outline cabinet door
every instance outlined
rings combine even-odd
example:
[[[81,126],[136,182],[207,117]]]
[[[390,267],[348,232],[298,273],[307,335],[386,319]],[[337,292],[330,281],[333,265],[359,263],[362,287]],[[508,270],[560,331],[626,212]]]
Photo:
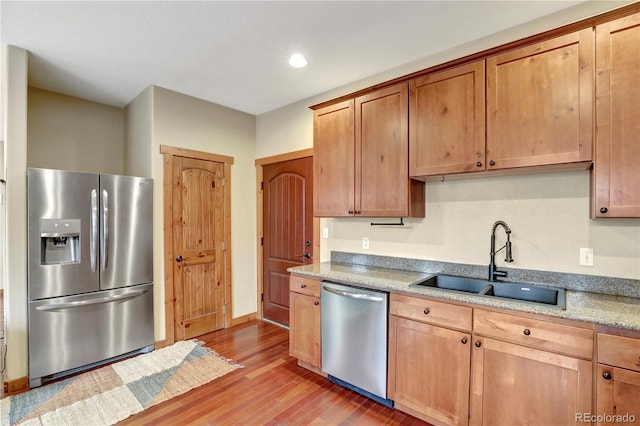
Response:
[[[451,425],[468,425],[470,353],[470,344],[471,338],[469,334],[393,316],[390,316],[389,352],[389,370],[388,391],[389,397],[395,401],[396,408],[430,422],[443,423]]]
[[[321,317],[320,298],[301,294],[294,292],[290,292],[290,354],[295,357],[315,367],[320,368],[321,362],[321,345],[320,341],[321,323]]]
[[[612,416],[610,419],[604,418],[599,419],[597,424],[618,425],[627,424],[631,423],[630,418],[640,419],[640,372],[635,372],[623,369],[611,367],[602,364],[598,364],[597,389],[596,393],[597,405],[597,410],[596,412],[598,416]]]
[[[592,362],[486,338],[476,338],[472,352],[471,409],[471,424],[496,426],[503,425],[568,425],[577,423],[576,413],[592,413]]]
[[[394,217],[406,217],[409,213],[408,135],[408,84],[403,83],[356,98],[355,127],[356,155],[355,172],[356,194],[356,213],[361,216]]]
[[[592,161],[593,109],[593,30],[589,28],[581,31],[487,58],[487,169],[496,169]]]
[[[425,176],[485,170],[485,75],[484,60],[436,73],[409,82],[410,176]]]
[[[354,118],[354,100],[350,100],[325,107],[314,111],[314,216],[331,217],[350,216],[354,215],[355,203],[354,185],[355,179]]]
[[[597,217],[640,217],[640,27],[640,12],[627,17],[601,25],[596,28],[596,98],[597,126],[594,171],[594,191],[593,214]]]

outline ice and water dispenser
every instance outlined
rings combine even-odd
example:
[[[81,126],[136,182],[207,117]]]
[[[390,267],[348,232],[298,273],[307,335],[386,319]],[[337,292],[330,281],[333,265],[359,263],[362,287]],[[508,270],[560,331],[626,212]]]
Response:
[[[41,259],[41,264],[46,265],[63,264],[80,263],[80,239],[81,219],[40,219]]]

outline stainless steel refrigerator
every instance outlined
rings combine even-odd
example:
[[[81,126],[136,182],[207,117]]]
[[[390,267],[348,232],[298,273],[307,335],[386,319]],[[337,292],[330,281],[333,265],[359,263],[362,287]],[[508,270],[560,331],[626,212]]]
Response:
[[[27,173],[28,193],[28,289],[29,321],[29,386],[34,388],[51,379],[77,372],[126,355],[154,350],[153,317],[153,242],[152,233],[153,187],[151,179],[135,177],[30,168]]]

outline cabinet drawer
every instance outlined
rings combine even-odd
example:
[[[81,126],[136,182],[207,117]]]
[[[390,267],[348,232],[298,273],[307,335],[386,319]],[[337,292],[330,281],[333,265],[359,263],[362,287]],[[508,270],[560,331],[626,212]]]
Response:
[[[472,308],[468,307],[449,304],[428,299],[419,298],[391,293],[390,312],[393,315],[423,322],[433,324],[465,330],[471,330],[472,318]]]
[[[291,275],[290,280],[290,291],[298,293],[312,296],[316,297],[320,297],[320,280],[301,276]]]
[[[635,371],[640,371],[640,339],[636,339],[629,337],[625,337],[606,334],[598,333],[598,362]]]
[[[589,359],[593,358],[593,331],[588,329],[546,321],[495,312],[487,311],[480,309],[474,309],[473,329],[475,333],[551,351]]]

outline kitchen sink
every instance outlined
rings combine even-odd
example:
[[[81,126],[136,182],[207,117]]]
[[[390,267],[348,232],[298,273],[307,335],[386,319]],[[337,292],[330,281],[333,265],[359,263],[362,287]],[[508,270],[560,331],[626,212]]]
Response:
[[[468,293],[484,297],[497,298],[533,305],[549,307],[560,309],[566,309],[565,289],[551,288],[533,285],[501,281],[499,282],[492,282],[479,279],[446,275],[435,275],[425,280],[411,285],[411,287],[425,287],[457,292]]]
[[[444,275],[435,275],[426,280],[412,285],[412,286],[437,288],[447,290],[459,291],[462,292],[479,294],[490,284],[484,280],[456,276]]]

